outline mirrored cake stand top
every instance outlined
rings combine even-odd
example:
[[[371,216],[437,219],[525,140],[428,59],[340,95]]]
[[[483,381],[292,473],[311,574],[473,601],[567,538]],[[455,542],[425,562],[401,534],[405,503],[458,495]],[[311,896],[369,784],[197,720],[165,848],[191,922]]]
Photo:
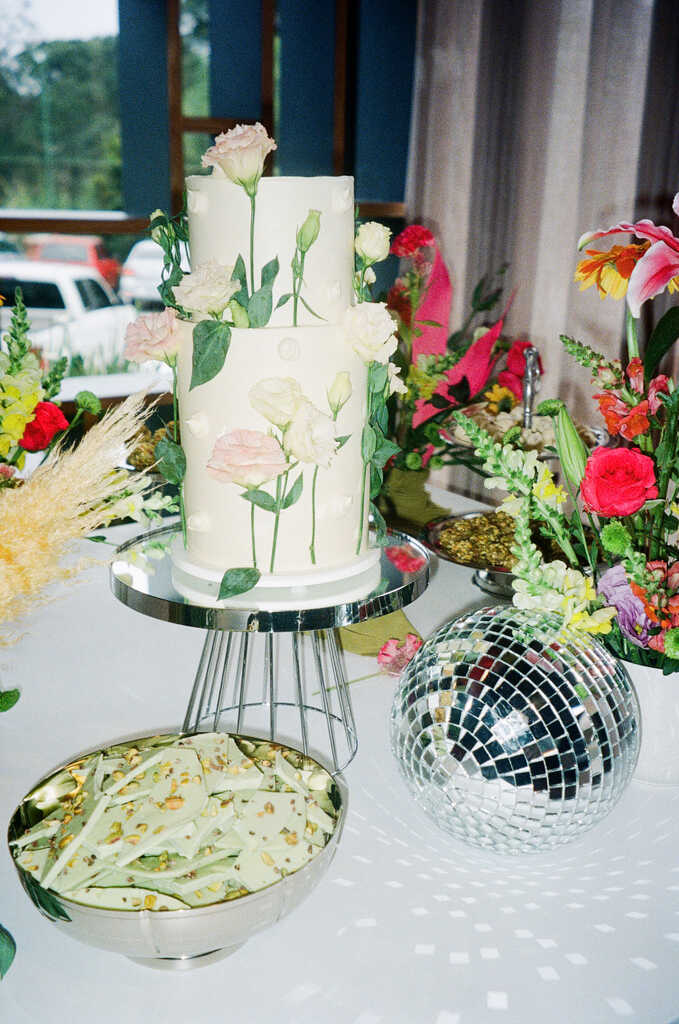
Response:
[[[172,580],[172,559],[167,549],[180,529],[176,522],[136,537],[118,547],[110,569],[111,590],[120,601],[134,610],[161,620],[210,630],[240,632],[296,632],[331,629],[354,624],[395,611],[411,603],[425,591],[429,578],[429,552],[419,541],[400,531],[388,531],[388,545],[380,552],[380,581],[371,592],[357,599],[334,601],[329,587],[327,601],[318,606],[317,590],[313,586],[297,588],[293,593],[295,607],[273,610],[257,606],[256,600],[247,608],[249,595],[241,595],[238,607],[192,603],[176,590]],[[421,565],[413,572],[402,572],[393,562],[390,549],[407,546],[411,554],[421,559]],[[304,602],[313,595],[314,608]]]

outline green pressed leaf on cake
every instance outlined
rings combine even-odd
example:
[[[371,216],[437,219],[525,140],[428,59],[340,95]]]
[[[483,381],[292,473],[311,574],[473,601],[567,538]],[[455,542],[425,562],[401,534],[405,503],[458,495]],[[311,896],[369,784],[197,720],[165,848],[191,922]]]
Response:
[[[375,432],[370,424],[365,424],[362,431],[361,448],[363,460],[367,462],[371,461],[375,452],[377,440]]]
[[[257,583],[261,575],[260,571],[253,567],[246,567],[242,568],[235,568],[227,570],[224,574],[221,582],[218,597],[220,601],[246,592],[253,588]]]
[[[384,437],[376,448],[373,457],[373,462],[378,466],[383,467],[391,457],[401,450],[398,445]]]
[[[386,523],[382,515],[376,505],[371,500],[370,505],[370,511],[373,521],[373,527],[375,531],[376,539],[376,543],[380,546],[384,546],[387,542],[387,530]]]
[[[280,308],[286,304],[292,297],[292,293],[289,292],[282,295],[278,300],[276,304],[276,309]]]
[[[276,512],[276,502],[274,497],[267,492],[260,489],[252,489],[244,491],[241,495],[242,498],[267,511]]]
[[[20,691],[16,689],[5,691],[0,691],[0,712],[5,712],[9,710],[18,702],[20,695]]]
[[[247,308],[248,300],[249,296],[247,286],[247,277],[245,263],[241,254],[238,255],[232,274],[231,279],[238,282],[241,287],[234,297],[243,308]]]
[[[154,450],[154,454],[157,461],[156,469],[171,483],[180,484],[184,478],[186,470],[186,456],[180,445],[168,438],[164,438],[159,441]]]
[[[270,319],[273,307],[272,288],[271,284],[264,285],[253,294],[249,300],[247,309],[250,325],[254,328],[266,326]]]
[[[274,257],[273,259],[263,266],[261,273],[261,283],[262,287],[273,284],[279,271],[279,262],[277,257]]]
[[[388,411],[385,403],[383,403],[374,410],[373,417],[375,423],[385,435],[388,432]]]
[[[228,351],[231,339],[231,330],[228,324],[214,320],[204,320],[194,326],[193,333],[192,374],[189,390],[213,379],[222,368]]]
[[[372,361],[369,366],[368,384],[371,391],[375,393],[383,391],[386,385],[388,377],[388,371],[386,365],[376,361]]]
[[[303,297],[303,296],[299,295],[299,299],[308,312],[317,319],[321,320],[325,320],[325,318],[314,311],[309,305]]]
[[[348,442],[352,435],[348,433],[347,435],[343,435],[336,438],[337,442],[338,442],[336,451],[338,451]]]
[[[295,503],[298,501],[302,493],[303,485],[303,475],[301,472],[286,495],[281,506],[283,510],[290,508]]]
[[[14,959],[16,951],[16,946],[12,935],[0,924],[0,979],[4,978],[8,971]]]
[[[247,311],[242,304],[235,299],[232,299],[229,304],[229,309],[233,319],[234,327],[239,328],[248,328],[250,325]]]

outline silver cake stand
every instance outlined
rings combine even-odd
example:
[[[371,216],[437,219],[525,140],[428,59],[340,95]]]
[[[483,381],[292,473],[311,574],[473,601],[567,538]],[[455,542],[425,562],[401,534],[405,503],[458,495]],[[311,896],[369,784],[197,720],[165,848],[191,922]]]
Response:
[[[426,590],[429,578],[429,554],[422,544],[405,533],[389,531],[388,546],[406,545],[424,560],[417,572],[400,572],[383,549],[380,556],[380,583],[360,600],[309,607],[300,598],[299,607],[271,610],[264,607],[205,606],[185,599],[173,586],[171,557],[166,550],[179,529],[175,523],[134,538],[117,548],[110,570],[111,590],[121,602],[136,611],[161,620],[204,629],[206,634],[182,726],[182,732],[223,729],[287,743],[320,761],[334,773],[342,771],[354,757],[358,743],[356,725],[336,629],[390,613],[410,604]]]

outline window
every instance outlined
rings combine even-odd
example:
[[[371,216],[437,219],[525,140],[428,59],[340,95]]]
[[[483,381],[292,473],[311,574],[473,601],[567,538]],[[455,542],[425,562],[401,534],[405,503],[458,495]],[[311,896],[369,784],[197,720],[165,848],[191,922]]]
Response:
[[[70,243],[48,243],[43,246],[40,253],[41,258],[47,260],[83,263],[88,262],[88,248],[84,246],[68,242]]]
[[[0,277],[0,294],[6,299],[6,306],[13,306],[15,302],[15,291],[17,287],[21,288],[25,306],[30,309],[66,309],[64,299],[58,286],[53,283],[38,281],[19,281],[15,278],[7,277]]]
[[[74,282],[79,294],[85,310],[89,312],[100,309],[110,307],[114,303],[98,282],[90,278],[79,279]]]

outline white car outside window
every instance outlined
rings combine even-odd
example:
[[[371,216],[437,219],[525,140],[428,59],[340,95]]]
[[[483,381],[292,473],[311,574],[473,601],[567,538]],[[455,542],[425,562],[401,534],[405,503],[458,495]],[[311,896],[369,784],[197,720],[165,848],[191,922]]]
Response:
[[[135,302],[141,307],[163,309],[158,290],[163,268],[163,252],[160,246],[150,239],[144,239],[133,245],[122,267],[119,288],[120,297],[125,302]],[[189,262],[186,248],[182,243],[182,271],[189,273]]]
[[[8,328],[16,287],[21,288],[31,326],[31,340],[50,362],[64,356],[81,356],[85,373],[102,373],[113,367],[120,368],[126,328],[138,316],[134,306],[121,304],[114,292],[97,273],[81,266],[35,261],[0,260],[0,293],[5,297],[6,305],[0,308],[0,327],[4,330]]]

